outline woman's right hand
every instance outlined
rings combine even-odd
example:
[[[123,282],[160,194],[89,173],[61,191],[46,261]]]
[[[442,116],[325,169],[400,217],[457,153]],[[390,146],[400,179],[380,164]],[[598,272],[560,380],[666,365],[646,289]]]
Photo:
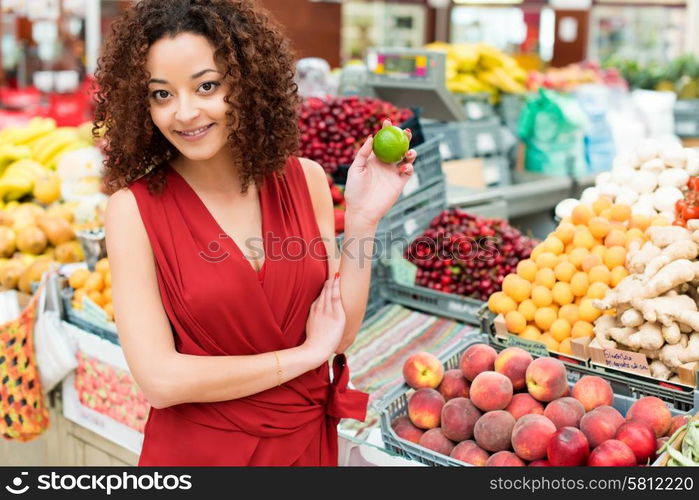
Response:
[[[322,364],[335,352],[341,341],[344,333],[346,317],[341,300],[340,289],[340,277],[326,281],[320,294],[311,306],[306,326],[306,339],[304,346],[318,363]]]

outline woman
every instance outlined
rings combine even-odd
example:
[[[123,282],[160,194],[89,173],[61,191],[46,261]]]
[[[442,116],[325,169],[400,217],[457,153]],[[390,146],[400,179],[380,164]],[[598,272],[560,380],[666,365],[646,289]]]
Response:
[[[341,417],[364,418],[367,395],[347,389],[348,374],[343,355],[360,328],[366,305],[371,266],[369,259],[377,224],[399,196],[412,171],[415,152],[410,151],[401,167],[380,163],[372,153],[371,137],[361,147],[347,177],[346,243],[342,257],[336,251],[332,202],[324,169],[312,161],[293,157],[298,143],[296,116],[298,101],[293,77],[293,59],[279,28],[248,0],[141,0],[115,21],[97,73],[99,90],[95,127],[106,127],[105,179],[112,192],[106,215],[107,246],[113,278],[113,302],[121,342],[131,371],[152,405],[139,464],[145,465],[337,465],[337,423]],[[331,380],[327,361],[335,353]]]

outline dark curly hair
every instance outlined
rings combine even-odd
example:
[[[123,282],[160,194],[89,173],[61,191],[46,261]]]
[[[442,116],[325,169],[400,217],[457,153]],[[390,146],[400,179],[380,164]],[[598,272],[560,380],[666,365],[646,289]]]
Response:
[[[146,174],[151,193],[161,191],[165,183],[165,168],[178,152],[153,123],[149,112],[148,83],[150,76],[145,68],[147,53],[151,44],[164,37],[173,37],[181,33],[194,33],[206,37],[215,49],[214,57],[224,72],[223,82],[231,89],[224,100],[231,106],[227,113],[229,121],[228,142],[237,164],[241,165],[241,182],[244,194],[252,182],[259,186],[268,174],[282,172],[286,159],[298,151],[298,89],[294,79],[294,56],[280,27],[251,0],[141,0],[121,15],[113,24],[96,72],[97,85],[95,117],[93,135],[104,127],[106,157],[104,174],[106,188],[110,193],[125,187]]]

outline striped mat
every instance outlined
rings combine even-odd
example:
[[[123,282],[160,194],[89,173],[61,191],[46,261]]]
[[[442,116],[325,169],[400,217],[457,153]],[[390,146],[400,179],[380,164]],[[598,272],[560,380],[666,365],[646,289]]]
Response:
[[[353,429],[358,437],[368,428],[378,425],[379,420],[376,406],[382,398],[403,384],[402,367],[409,356],[419,351],[428,351],[441,358],[469,334],[475,333],[473,326],[415,311],[399,305],[392,304],[383,307],[364,324],[355,341],[346,353],[351,372],[351,380],[354,387],[370,394],[370,406],[365,423],[348,420],[343,421],[342,427],[347,430]]]

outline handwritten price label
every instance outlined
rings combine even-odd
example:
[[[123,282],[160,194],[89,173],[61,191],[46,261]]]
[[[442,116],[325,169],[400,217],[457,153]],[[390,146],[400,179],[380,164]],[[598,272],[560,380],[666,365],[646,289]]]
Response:
[[[506,341],[507,347],[519,347],[525,350],[534,356],[543,357],[548,357],[549,353],[545,344],[538,342],[522,338],[516,335],[509,334]]]
[[[638,373],[644,375],[650,376],[650,370],[646,356],[644,354],[614,349],[603,349],[604,363],[607,367]]]

